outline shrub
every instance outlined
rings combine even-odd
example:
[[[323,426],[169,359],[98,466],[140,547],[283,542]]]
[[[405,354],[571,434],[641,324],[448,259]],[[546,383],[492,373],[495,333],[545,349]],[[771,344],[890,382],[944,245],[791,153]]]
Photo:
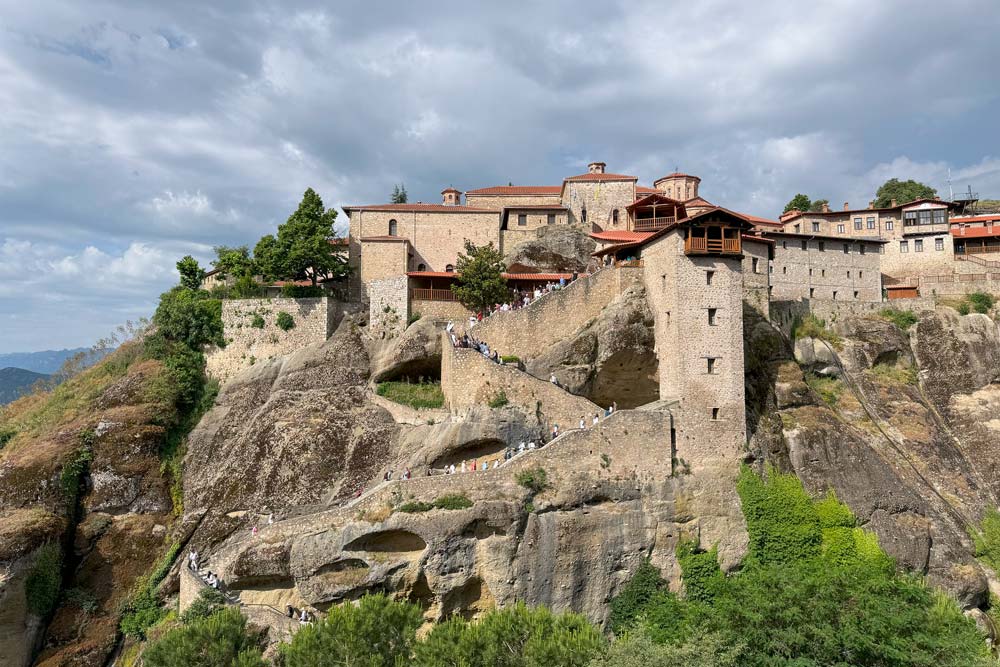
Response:
[[[291,298],[310,298],[321,297],[325,295],[325,291],[321,286],[286,284],[281,287],[280,293],[282,297]]]
[[[224,344],[221,314],[221,301],[210,298],[208,292],[176,287],[161,295],[159,304],[153,316],[153,322],[157,329],[158,334],[166,339],[183,343],[195,350],[206,344]]]
[[[47,616],[55,607],[58,600],[61,584],[62,553],[60,547],[54,543],[47,543],[41,547],[25,581],[25,593],[28,610],[33,614],[42,617]]]
[[[14,428],[4,427],[0,429],[0,449],[2,449],[17,435],[17,431]]]
[[[547,478],[547,474],[545,470],[539,467],[532,469],[521,471],[516,474],[516,480],[518,484],[528,489],[533,493],[537,493],[545,489],[548,483]]]
[[[844,385],[840,380],[832,377],[821,376],[813,373],[807,373],[804,378],[806,383],[811,389],[817,393],[824,402],[831,406],[835,406],[844,390]]]
[[[964,316],[965,315],[969,315],[971,311],[969,303],[967,301],[963,301],[959,303],[956,309],[959,314]]]
[[[706,551],[700,549],[696,540],[681,539],[678,544],[676,554],[682,573],[687,599],[707,603],[712,601],[723,585],[723,576],[718,563],[718,556],[716,547]]]
[[[226,601],[225,596],[219,591],[213,588],[205,588],[202,589],[197,597],[184,612],[181,616],[182,623],[190,623],[196,620],[207,618],[225,607]]]
[[[152,642],[142,655],[142,663],[147,667],[265,667],[260,650],[262,636],[248,629],[247,621],[236,608],[227,608],[219,611],[206,618],[198,618],[165,633],[159,640]]]
[[[513,355],[503,356],[501,358],[504,364],[512,364],[516,365],[520,363],[520,357]]]
[[[743,465],[737,484],[737,491],[740,496],[750,538],[748,559],[762,563],[776,562],[783,563],[815,557],[819,554],[822,538],[819,518],[811,500],[804,490],[798,478],[790,474],[782,474],[773,468],[768,468],[766,481],[757,476],[750,468]]]
[[[668,583],[662,576],[660,570],[651,564],[647,558],[616,596],[611,600],[609,620],[610,629],[616,634],[620,634],[634,623],[651,600],[658,594],[668,590]]]
[[[793,340],[807,337],[827,341],[836,348],[840,348],[842,344],[842,339],[831,331],[826,328],[826,322],[810,313],[803,318],[797,320],[793,323],[792,332],[792,336]]]
[[[416,409],[431,408],[441,408],[444,404],[444,396],[439,382],[414,383],[398,381],[390,381],[377,384],[376,393],[381,396],[400,404],[407,405]]]
[[[63,467],[60,476],[60,487],[64,495],[70,503],[75,502],[84,476],[89,469],[89,464],[93,459],[93,455],[90,449],[86,447],[81,447]]]
[[[275,325],[284,331],[288,331],[293,328],[294,328],[295,324],[293,317],[288,313],[284,311],[281,311],[277,313]]]
[[[980,292],[975,292],[967,295],[967,300],[974,312],[982,314],[988,314],[995,304],[995,299],[991,294]]]
[[[263,329],[265,326],[265,321],[262,315],[258,313],[254,313],[252,317],[251,324],[253,328]]]
[[[451,494],[442,496],[436,499],[433,504],[435,508],[447,510],[454,510],[465,509],[473,506],[473,502],[466,496],[462,494]]]
[[[917,384],[918,377],[915,369],[908,366],[900,366],[888,364],[877,364],[871,368],[871,374],[877,379],[882,381],[887,384],[893,384],[912,385]]]
[[[95,595],[91,591],[77,586],[66,591],[64,597],[66,603],[75,606],[87,614],[93,614],[98,608],[98,603]]]
[[[1000,512],[995,508],[988,508],[981,523],[980,530],[972,534],[976,550],[976,556],[996,572],[1000,572]]]
[[[180,548],[180,543],[174,543],[155,565],[149,574],[137,580],[129,597],[122,605],[119,626],[122,633],[127,636],[138,639],[145,638],[147,630],[157,623],[164,616],[165,611],[160,605],[156,592],[157,588],[168,572]]]
[[[896,325],[900,329],[905,332],[918,321],[918,317],[914,314],[912,310],[900,310],[889,308],[885,308],[880,311],[880,316]]]
[[[504,391],[501,390],[489,400],[488,405],[491,408],[500,408],[508,405],[508,399]]]
[[[419,513],[429,511],[435,507],[435,504],[421,501],[412,501],[403,504],[398,507],[396,511],[407,513]]]
[[[411,325],[421,319],[422,315],[418,312],[412,312],[408,318],[407,325]]]

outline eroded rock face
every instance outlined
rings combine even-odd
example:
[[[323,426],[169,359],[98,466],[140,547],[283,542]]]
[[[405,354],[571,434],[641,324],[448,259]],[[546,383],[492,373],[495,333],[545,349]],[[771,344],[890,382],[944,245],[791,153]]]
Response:
[[[441,332],[432,318],[425,317],[412,324],[398,337],[393,339],[379,349],[373,350],[372,369],[373,380],[377,382],[405,378],[416,380],[421,377],[428,378],[439,378],[441,361]]]
[[[629,288],[602,310],[599,316],[569,338],[552,346],[528,362],[527,371],[541,379],[548,380],[554,374],[562,386],[571,393],[583,396],[600,405],[606,406],[616,402],[622,408],[633,408],[659,399],[658,369],[653,328],[654,320],[646,300],[645,287],[637,285]]]
[[[504,263],[510,271],[547,272],[584,272],[591,261],[591,254],[596,246],[596,242],[580,230],[569,225],[552,225],[539,228],[536,233],[536,238],[519,243],[508,252],[504,259]]]

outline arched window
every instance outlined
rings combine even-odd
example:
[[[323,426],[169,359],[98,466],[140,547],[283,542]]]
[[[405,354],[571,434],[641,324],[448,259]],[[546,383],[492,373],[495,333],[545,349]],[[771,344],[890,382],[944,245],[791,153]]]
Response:
[[[581,212],[581,218],[583,223],[587,223],[587,209],[584,207]]]
[[[417,267],[417,271],[422,272],[426,270],[426,268],[425,264],[421,263],[419,263]]]
[[[397,234],[398,222],[394,219],[390,219],[389,221],[388,236],[396,236]]]
[[[614,225],[618,225],[619,223],[619,210],[615,208],[612,212],[612,221]]]
[[[445,268],[445,271],[450,273],[454,272],[454,267],[452,264],[448,264]]]

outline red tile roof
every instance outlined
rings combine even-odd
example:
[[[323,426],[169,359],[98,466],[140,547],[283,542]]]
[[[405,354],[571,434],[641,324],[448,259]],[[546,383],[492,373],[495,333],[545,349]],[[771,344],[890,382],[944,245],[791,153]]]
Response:
[[[504,210],[522,210],[526,209],[531,210],[567,210],[567,208],[560,204],[510,204],[505,206],[504,205]]]
[[[636,181],[638,177],[620,174],[604,173],[586,173],[575,176],[567,177],[564,181],[622,181],[627,180]]]
[[[512,196],[523,195],[559,195],[561,192],[561,186],[494,186],[467,191],[465,196],[472,195],[508,195]]]
[[[996,222],[1000,222],[1000,214],[984,214],[984,215],[961,217],[951,217],[950,221],[953,226],[960,223],[975,223]]]
[[[573,273],[509,273],[503,272],[502,276],[509,280],[557,281],[561,278],[568,280],[572,278]],[[452,272],[424,271],[413,271],[406,274],[408,277],[457,278],[459,274]]]
[[[640,232],[624,230],[610,230],[601,232],[591,233],[590,236],[595,239],[603,241],[618,242],[635,242],[644,240],[653,232]]]
[[[378,241],[409,242],[407,238],[396,236],[383,235],[381,236],[370,236],[360,238],[361,242]]]
[[[983,238],[1000,237],[1000,226],[994,226],[992,227],[968,227],[963,229],[952,227],[950,231],[952,236],[959,239],[966,238]]]
[[[783,224],[777,221],[765,218],[763,218],[746,214],[741,214],[755,225],[773,226],[778,227],[783,227]]]
[[[644,186],[639,186],[637,185],[635,189],[637,195],[642,195],[655,194],[661,192],[661,191],[655,188]]]
[[[684,201],[685,205],[704,206],[715,207],[712,203],[699,196]]]
[[[694,178],[700,181],[700,177],[695,176],[679,172],[674,172],[656,180],[662,180],[668,178],[675,178],[679,177]]]
[[[330,239],[329,242],[331,245],[338,246],[346,246],[349,244],[349,240],[347,237]]]
[[[365,205],[344,206],[343,210],[348,213],[352,211],[405,212],[431,212],[454,213],[500,213],[495,209],[488,209],[457,205],[431,204],[417,203],[413,204],[407,203],[405,204],[387,204]]]

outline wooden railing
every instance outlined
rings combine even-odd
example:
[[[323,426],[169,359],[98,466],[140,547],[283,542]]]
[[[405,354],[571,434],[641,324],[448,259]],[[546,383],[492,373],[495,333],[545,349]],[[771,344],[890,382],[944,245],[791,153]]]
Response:
[[[685,253],[707,253],[730,254],[737,254],[741,253],[741,242],[739,238],[729,239],[711,239],[703,237],[690,237],[686,240],[685,247]]]
[[[410,300],[437,301],[458,301],[454,293],[449,289],[412,288],[410,291]]]
[[[676,222],[676,217],[656,217],[654,218],[644,218],[635,220],[633,226],[633,230],[639,232],[656,231]]]
[[[958,254],[972,254],[995,253],[1000,252],[1000,245],[974,246],[970,246],[966,245],[963,252]]]

